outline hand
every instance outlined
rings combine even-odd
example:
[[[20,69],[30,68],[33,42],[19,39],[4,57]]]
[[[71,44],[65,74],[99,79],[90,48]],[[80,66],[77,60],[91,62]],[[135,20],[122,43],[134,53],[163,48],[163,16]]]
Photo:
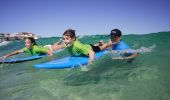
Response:
[[[88,65],[90,65],[95,61],[91,59],[90,59],[88,63]]]
[[[0,56],[0,60],[4,60],[8,57],[6,56],[2,56],[1,58]]]
[[[57,46],[58,44],[59,43],[54,43],[54,46]]]
[[[0,60],[3,60],[3,57],[0,57]]]

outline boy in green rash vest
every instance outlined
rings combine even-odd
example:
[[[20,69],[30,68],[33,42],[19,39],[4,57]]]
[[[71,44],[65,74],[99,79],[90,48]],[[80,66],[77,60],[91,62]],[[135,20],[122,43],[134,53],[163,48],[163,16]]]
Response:
[[[89,44],[85,44],[81,43],[77,38],[76,40],[75,30],[69,29],[67,30],[63,33],[63,42],[65,43],[61,44],[60,44],[53,46],[53,50],[58,50],[63,48],[67,48],[68,52],[73,56],[89,56],[90,59],[88,63],[91,64],[92,64],[93,60],[94,62],[95,52],[99,52],[104,49],[100,46],[96,46]]]
[[[1,57],[1,59],[6,59],[6,58],[20,53],[25,52],[33,56],[33,55],[44,54],[53,55],[52,50],[51,52],[50,48],[39,46],[37,45],[33,37],[27,37],[25,40],[25,45],[26,47],[22,49],[14,51],[14,52],[7,54]]]

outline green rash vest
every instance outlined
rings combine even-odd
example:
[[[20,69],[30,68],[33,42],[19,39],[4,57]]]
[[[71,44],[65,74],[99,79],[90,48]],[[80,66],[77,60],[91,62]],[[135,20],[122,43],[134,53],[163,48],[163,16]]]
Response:
[[[22,49],[23,51],[31,55],[45,54],[47,53],[49,49],[41,46],[34,45],[31,49],[26,48],[26,47]]]
[[[77,40],[75,40],[73,44],[69,47],[66,46],[66,48],[67,48],[69,53],[74,56],[82,56],[83,55],[88,56],[90,50],[92,50],[92,47],[88,44],[84,44]]]

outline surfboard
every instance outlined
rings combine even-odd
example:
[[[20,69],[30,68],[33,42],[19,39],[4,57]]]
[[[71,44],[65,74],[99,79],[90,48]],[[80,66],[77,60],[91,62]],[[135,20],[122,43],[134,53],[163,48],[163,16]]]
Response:
[[[11,58],[3,60],[0,60],[0,63],[18,63],[28,61],[39,59],[43,57],[49,56],[46,54],[42,54],[44,55],[37,55],[25,57],[13,58],[12,60]],[[55,54],[64,50],[65,49],[60,49],[62,50],[54,51],[54,55]],[[21,55],[23,54],[25,53],[21,53]]]
[[[26,57],[22,58],[10,59],[0,60],[0,63],[17,63],[27,61],[39,59],[43,57],[47,56],[47,54],[45,55],[38,55]]]
[[[44,63],[40,64],[36,64],[34,67],[38,69],[42,69],[40,68],[47,69],[62,69],[66,68],[79,67],[82,65],[87,65],[89,60],[89,57],[80,57],[68,56],[70,57],[66,57],[61,59],[57,59]],[[95,60],[99,59],[100,58],[108,52],[108,50],[104,50],[106,51],[100,51],[102,52],[95,53]]]

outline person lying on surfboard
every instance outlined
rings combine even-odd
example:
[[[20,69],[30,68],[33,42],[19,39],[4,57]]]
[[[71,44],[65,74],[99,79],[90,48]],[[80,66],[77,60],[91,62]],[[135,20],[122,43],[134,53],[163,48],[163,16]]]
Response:
[[[138,54],[139,53],[134,53],[130,52],[131,49],[130,46],[125,43],[122,39],[122,32],[118,29],[115,29],[111,30],[109,37],[110,35],[110,39],[108,43],[102,43],[104,48],[112,48],[113,53],[115,51],[126,51],[122,53],[121,54],[119,58],[114,58],[117,59],[124,59],[129,61],[130,63],[133,59],[134,61],[134,59]],[[129,53],[128,51],[129,50]]]
[[[67,48],[68,52],[73,56],[89,56],[89,58],[90,58],[88,63],[91,64],[92,64],[92,63],[94,60],[95,53],[99,52],[105,49],[104,48],[103,46],[95,45],[95,46],[91,44],[84,44],[79,41],[76,37],[75,32],[75,30],[71,29],[67,29],[63,34],[62,39],[63,37],[63,43],[56,45],[55,45],[53,49],[55,50],[64,49],[62,48]]]
[[[38,46],[36,43],[34,38],[32,37],[27,37],[25,40],[25,47],[23,49],[17,50],[11,53],[5,55],[1,57],[0,56],[1,59],[5,59],[11,56],[24,52],[29,54],[30,55],[35,56],[33,55],[37,55],[41,54],[39,55],[44,54],[53,55],[53,53],[50,47],[48,46],[42,47],[44,46]]]

